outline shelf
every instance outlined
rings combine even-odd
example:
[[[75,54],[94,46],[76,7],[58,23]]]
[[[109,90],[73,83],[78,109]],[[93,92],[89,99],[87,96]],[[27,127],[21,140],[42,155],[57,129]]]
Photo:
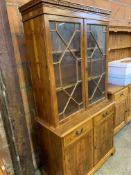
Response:
[[[80,50],[75,49],[71,49],[70,47],[70,51],[68,48],[65,52],[67,53],[71,51],[74,52],[80,52]],[[52,51],[52,54],[60,54],[64,52],[64,50],[59,50],[61,51]],[[89,47],[91,48],[87,48],[87,50],[94,50],[96,48],[94,47]],[[102,48],[101,47],[101,49],[102,49]]]
[[[106,73],[107,72],[103,72],[103,73],[95,76],[91,76],[88,78],[88,82],[89,81],[99,78],[102,74],[105,75]]]
[[[125,49],[131,48],[131,46],[125,46],[123,47],[111,48],[108,49],[108,51],[114,50]]]
[[[109,32],[116,32],[114,33],[119,32],[129,32],[127,33],[131,32],[131,26],[110,26],[109,28]]]
[[[105,59],[100,58],[96,59],[91,59],[93,58],[88,57],[88,63],[94,62],[97,61],[103,61],[107,59],[103,58]],[[105,54],[105,56],[106,56],[106,55]]]
[[[55,90],[58,92],[62,90],[68,89],[75,86],[76,84],[76,83],[72,83],[72,84],[64,86],[65,87],[60,87]],[[77,83],[82,83],[82,80],[79,80]]]
[[[80,50],[74,49],[69,49],[71,50],[67,49],[65,52],[66,53],[70,53],[71,51],[74,52],[80,52]],[[61,51],[52,51],[52,54],[60,54],[64,52],[64,50],[63,51],[59,50]]]

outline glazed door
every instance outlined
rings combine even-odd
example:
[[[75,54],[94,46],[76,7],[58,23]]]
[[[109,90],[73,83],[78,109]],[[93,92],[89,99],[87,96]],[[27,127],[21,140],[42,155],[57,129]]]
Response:
[[[65,149],[65,154],[64,158],[65,162],[65,175],[85,175],[92,169],[93,165],[93,130],[90,130],[90,131],[75,142],[73,143]]]
[[[88,83],[87,81],[88,87],[88,104],[92,104],[106,97],[106,77],[107,67],[106,63],[107,55],[107,47],[106,42],[108,35],[107,28],[106,24],[101,23],[96,21],[86,21],[85,25],[86,37],[86,44],[87,70],[87,75]]]
[[[51,78],[52,84],[52,89],[54,92],[54,106],[55,104],[56,98],[57,100],[56,109],[59,116],[59,120],[63,120],[64,119],[70,115],[84,108],[83,97],[83,70],[84,72],[83,63],[82,47],[83,41],[83,20],[64,17],[52,16],[47,15],[45,19],[46,19],[46,24],[47,28],[49,28],[48,34],[50,35],[50,41],[48,41],[49,46],[49,50],[48,57],[49,55],[50,68],[52,79]]]

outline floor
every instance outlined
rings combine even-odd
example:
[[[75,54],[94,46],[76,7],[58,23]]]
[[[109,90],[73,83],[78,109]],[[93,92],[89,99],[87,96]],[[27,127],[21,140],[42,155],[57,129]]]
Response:
[[[102,166],[100,170],[95,173],[95,175],[131,175],[131,121],[127,126],[118,133],[114,138],[114,143],[116,150],[115,154]]]

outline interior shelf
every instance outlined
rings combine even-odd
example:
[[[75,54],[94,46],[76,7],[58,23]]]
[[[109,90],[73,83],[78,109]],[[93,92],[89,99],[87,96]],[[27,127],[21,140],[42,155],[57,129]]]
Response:
[[[55,90],[58,92],[62,90],[68,89],[73,87],[78,83],[82,83],[82,80],[80,80],[76,83],[72,83],[72,84],[61,87],[60,87]]]
[[[99,78],[100,78],[101,75],[105,75],[106,73],[107,72],[103,72],[102,74],[97,75],[88,77],[88,81],[93,80]]]
[[[77,49],[73,49],[69,48],[71,49],[67,49],[65,52],[68,53],[71,51],[74,52],[79,52],[81,50]],[[64,52],[64,51],[65,50],[59,50],[61,51],[57,50],[59,51],[55,50],[51,52],[53,53],[51,54],[60,54]],[[87,48],[87,50],[93,50],[95,48],[93,47],[89,47],[91,48]]]

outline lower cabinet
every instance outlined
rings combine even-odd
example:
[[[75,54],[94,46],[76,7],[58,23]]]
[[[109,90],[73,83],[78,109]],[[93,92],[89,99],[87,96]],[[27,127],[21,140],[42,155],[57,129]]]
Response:
[[[43,165],[45,165],[45,169],[48,175],[93,175],[96,170],[109,158],[114,151],[113,142],[113,129],[114,107],[114,103],[110,103],[112,104],[102,109],[98,108],[100,112],[95,108],[92,112],[93,116],[82,121],[77,123],[78,124],[73,126],[71,122],[69,126],[67,125],[62,128],[54,129],[54,130],[43,125],[41,120],[37,120],[39,130],[39,134],[42,151],[41,152],[43,160]],[[94,110],[97,113],[94,116]]]

